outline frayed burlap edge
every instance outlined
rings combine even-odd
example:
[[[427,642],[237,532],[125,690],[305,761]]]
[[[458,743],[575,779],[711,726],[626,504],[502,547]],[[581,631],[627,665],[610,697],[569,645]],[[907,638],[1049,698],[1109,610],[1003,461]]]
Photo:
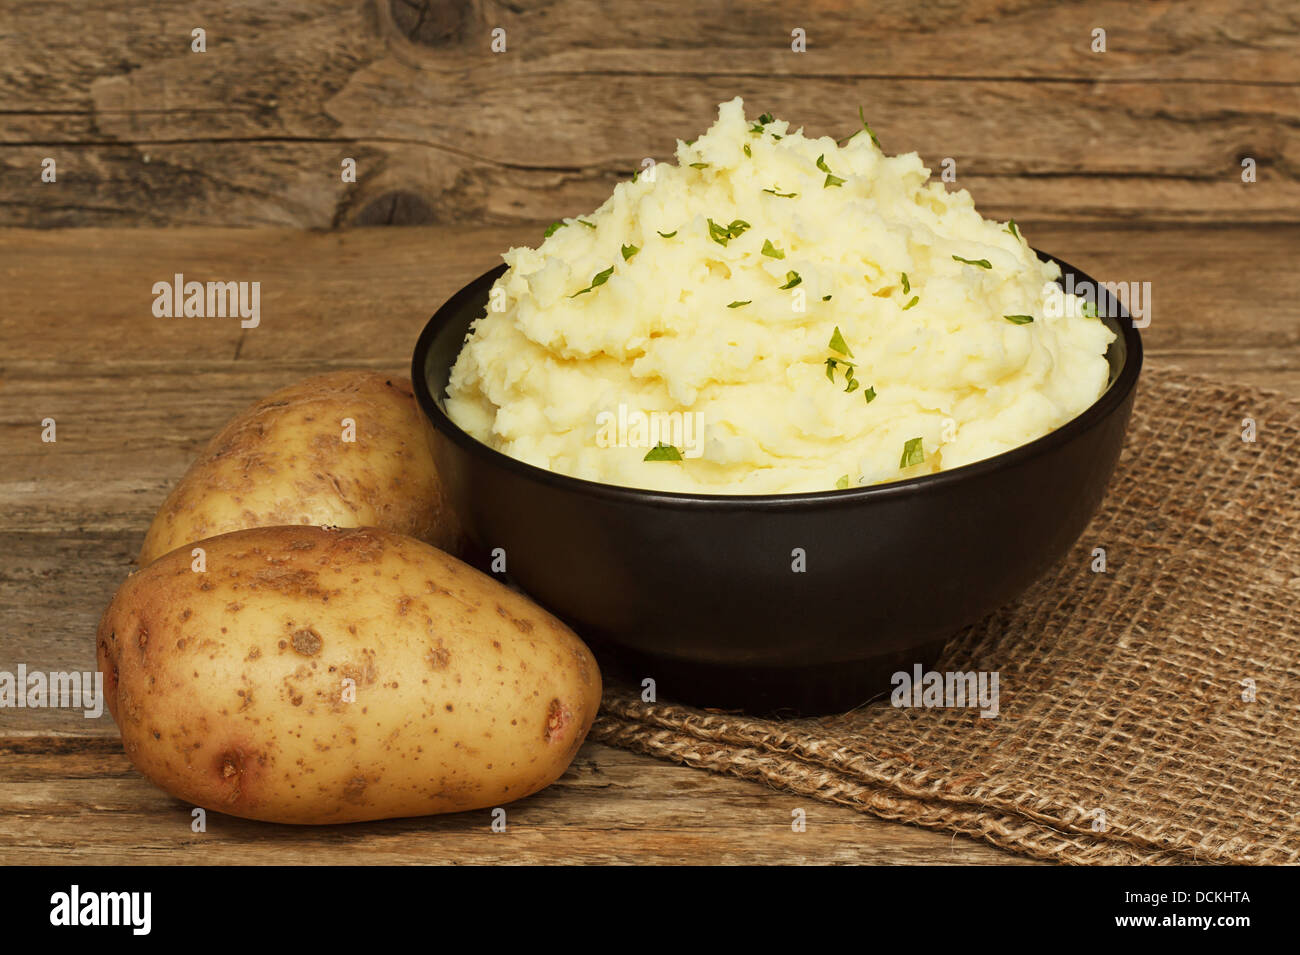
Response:
[[[589,738],[605,744],[713,772],[767,784],[773,788],[843,805],[884,819],[979,838],[999,848],[1038,859],[1073,864],[1181,864],[1189,860],[1182,853],[1153,851],[1145,853],[1097,840],[1085,841],[1077,834],[1068,834],[1019,816],[983,809],[941,806],[883,788],[868,786],[829,770],[813,771],[801,762],[750,748],[736,749],[681,737],[673,731],[657,730],[602,715],[593,727]]]
[[[804,745],[769,733],[752,733],[756,727],[733,723],[733,717],[720,720],[679,707],[631,702],[616,688],[603,698],[601,712],[588,735],[590,740],[716,773],[765,783],[774,788],[844,805],[881,818],[979,838],[999,848],[1038,859],[1078,865],[1167,865],[1209,860],[1178,850],[1146,849],[1091,835],[1083,807],[1072,807],[1067,811],[1085,824],[1052,826],[1052,815],[1021,805],[1017,813],[989,803],[965,803],[934,790],[903,786],[896,777],[863,772],[859,758],[856,775],[846,775],[811,757]],[[766,742],[777,742],[800,754],[797,759],[766,748]],[[863,775],[878,778],[880,785],[862,783]],[[1242,861],[1235,858],[1214,861]]]

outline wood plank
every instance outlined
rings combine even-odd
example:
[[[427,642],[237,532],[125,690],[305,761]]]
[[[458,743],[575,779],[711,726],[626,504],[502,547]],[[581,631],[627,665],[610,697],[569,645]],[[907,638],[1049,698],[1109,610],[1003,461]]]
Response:
[[[610,863],[625,864],[795,864],[818,863],[1033,864],[971,839],[893,824],[852,810],[736,779],[708,774],[593,743],[586,744],[564,776],[547,790],[507,807],[507,832],[491,832],[489,811],[328,827],[296,827],[264,824],[209,812],[205,834],[191,831],[192,808],[158,790],[135,772],[115,739],[81,740],[0,737],[0,864],[62,863],[67,864],[456,864]],[[798,807],[806,812],[807,832],[791,832],[791,812]]]
[[[248,232],[239,229],[0,231],[0,277],[10,304],[0,315],[5,375],[0,384],[10,403],[0,411],[3,428],[43,416],[41,399],[54,400],[55,367],[71,354],[105,356],[106,379],[78,376],[90,391],[124,386],[110,369],[119,364],[132,377],[146,364],[165,377],[158,382],[170,399],[180,388],[197,397],[216,383],[185,383],[176,362],[199,361],[210,371],[223,363],[271,361],[309,371],[351,363],[386,363],[395,370],[406,367],[413,342],[432,311],[459,287],[500,261],[499,254],[512,244],[537,244],[544,225],[533,223],[509,227],[462,227],[302,234],[293,230]],[[1151,282],[1156,310],[1145,338],[1153,351],[1212,347],[1292,349],[1300,342],[1300,277],[1292,265],[1300,248],[1300,230],[1292,226],[1104,227],[1055,222],[1021,222],[1029,240],[1103,280]],[[245,280],[262,282],[262,326],[244,331],[234,319],[158,319],[151,314],[153,282],[169,280],[178,271],[195,280]],[[129,393],[121,394],[117,414],[128,414]]]
[[[436,307],[459,286],[496,264],[512,241],[539,241],[543,225],[504,230],[361,230],[347,234],[226,230],[77,230],[66,232],[5,231],[0,239],[0,283],[15,306],[0,311],[0,329],[9,359],[64,361],[69,354],[112,356],[116,361],[153,361],[166,354],[168,361],[246,361],[291,357],[304,367],[313,362],[385,357],[405,367],[416,336]],[[177,271],[194,280],[261,281],[261,326],[242,330],[237,320],[167,321],[152,316],[153,283],[170,280]],[[24,342],[21,353],[7,343]],[[93,303],[93,321],[85,311]]]
[[[856,126],[855,106],[863,103],[888,150],[916,150],[932,165],[949,156],[988,214],[1029,218],[1300,221],[1300,66],[1300,25],[1284,0],[1239,9],[1223,0],[1145,4],[980,0],[955,16],[901,0],[848,9],[838,0],[819,0],[794,13],[780,0],[743,5],[639,2],[625,12],[586,0],[523,6],[490,0],[454,3],[246,0],[185,12],[162,10],[148,0],[89,5],[55,2],[19,4],[0,43],[0,225],[288,225],[313,228],[390,221],[405,223],[521,222],[589,211],[646,156],[666,158],[676,136],[692,137],[711,121],[717,101],[736,95],[823,134],[843,135]],[[189,32],[199,19],[210,33],[208,53],[189,52]],[[60,163],[58,183],[39,182],[40,161],[50,155]],[[1259,182],[1246,187],[1239,178],[1244,155],[1259,162]],[[358,160],[359,182],[343,183],[338,166],[345,156]],[[789,33],[797,26],[809,35],[808,53],[789,52]],[[1108,28],[1108,52],[1090,52],[1091,29]],[[507,53],[489,52],[490,30],[507,30]],[[75,35],[56,26],[75,16],[83,26]]]
[[[1095,82],[1150,79],[1295,84],[1300,27],[1287,0],[1267,0],[1244,7],[1225,0],[1161,0],[1135,4],[1117,0],[969,0],[958,13],[911,0],[889,0],[850,7],[841,0],[811,0],[795,10],[783,0],[682,4],[676,0],[640,0],[626,10],[597,0],[560,0],[528,5],[498,0],[309,0],[229,0],[177,9],[145,0],[30,0],[8,4],[5,34],[0,36],[0,103],[49,111],[86,109],[94,82],[130,71],[154,69],[177,76],[190,57],[190,30],[200,25],[209,32],[208,56],[224,67],[252,50],[262,55],[241,65],[280,79],[332,77],[365,58],[392,55],[419,69],[465,70],[513,59],[559,72],[653,72],[648,63],[666,64],[674,75],[904,76],[1003,79],[1050,79]],[[490,52],[491,30],[505,29],[509,48],[505,56]],[[808,35],[808,54],[791,54],[791,30],[798,27]],[[1107,29],[1107,53],[1092,53],[1092,30]],[[84,27],[78,31],[51,29],[74,18]],[[335,52],[334,63],[319,55],[327,45]]]

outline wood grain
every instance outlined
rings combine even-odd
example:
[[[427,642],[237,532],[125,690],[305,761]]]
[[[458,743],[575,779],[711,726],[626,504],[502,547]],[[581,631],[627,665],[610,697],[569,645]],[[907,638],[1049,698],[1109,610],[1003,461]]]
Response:
[[[146,229],[0,230],[0,283],[6,295],[0,314],[0,669],[88,670],[94,663],[92,635],[100,613],[131,565],[154,510],[205,440],[245,404],[299,377],[345,366],[405,371],[415,338],[434,307],[515,244],[536,242],[542,226],[533,225],[353,230],[325,233],[262,229]],[[508,834],[492,834],[479,813],[314,830],[271,826],[210,815],[207,834],[191,833],[189,809],[152,787],[125,761],[110,717],[88,720],[73,710],[0,710],[0,862],[405,862],[852,862],[1001,863],[1025,861],[973,841],[885,822],[841,808],[589,743],[557,786],[511,807]],[[1152,282],[1154,312],[1144,335],[1149,361],[1300,395],[1300,226],[1092,226],[1025,222],[1026,237],[1102,280]],[[150,286],[177,271],[196,277],[263,282],[262,326],[244,331],[232,320],[155,319]],[[58,443],[40,442],[40,421],[49,416],[58,422]],[[808,833],[790,833],[790,809],[808,811]]]
[[[546,791],[507,806],[507,831],[493,833],[489,811],[328,827],[286,827],[207,813],[207,832],[192,832],[192,809],[152,786],[134,771],[115,738],[84,739],[14,737],[0,739],[0,864],[289,864],[534,864],[538,863],[667,864],[689,861],[700,864],[818,863],[1033,864],[963,837],[948,836],[867,817],[853,810],[741,781],[667,764],[594,743],[586,744],[564,776]],[[805,811],[807,830],[799,834],[790,829],[793,809]]]
[[[1285,0],[1241,6],[1222,0],[1138,3],[987,0],[965,4],[823,0],[793,7],[783,0],[686,4],[655,0],[618,4],[565,0],[525,5],[488,0],[429,3],[418,0],[230,0],[171,9],[143,0],[103,5],[50,0],[12,5],[0,43],[0,226],[252,225],[321,228],[352,224],[510,224],[589,211],[646,156],[668,158],[676,137],[691,138],[708,125],[719,101],[743,94],[753,111],[770,110],[814,132],[842,136],[856,127],[856,106],[863,104],[889,152],[917,151],[933,167],[948,156],[986,214],[1024,219],[1300,222],[1300,10]],[[1258,161],[1259,182],[1241,183],[1241,158]],[[190,30],[208,30],[208,52],[190,52]],[[58,161],[57,183],[38,179],[45,156]],[[1107,29],[1107,53],[1091,53],[1092,29]],[[340,161],[357,159],[358,182],[342,182]],[[506,52],[490,52],[491,30],[506,30]],[[790,33],[805,30],[808,52],[790,52]]]

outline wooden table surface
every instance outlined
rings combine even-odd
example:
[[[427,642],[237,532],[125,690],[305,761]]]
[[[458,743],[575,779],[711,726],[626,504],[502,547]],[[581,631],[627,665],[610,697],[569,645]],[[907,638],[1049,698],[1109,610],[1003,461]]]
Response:
[[[98,229],[0,232],[0,669],[89,670],[94,666],[93,634],[101,610],[129,570],[153,511],[208,437],[247,402],[300,377],[349,366],[405,372],[416,336],[432,310],[460,285],[494,264],[505,247],[536,241],[541,225],[374,228],[329,233],[262,229]],[[0,710],[0,862],[158,863],[573,862],[665,863],[844,862],[1006,863],[1027,861],[968,839],[874,819],[844,808],[589,743],[553,787],[510,807],[507,832],[492,833],[486,812],[325,828],[289,828],[209,814],[206,833],[191,832],[190,809],[146,782],[125,759],[110,716],[86,720],[76,710]],[[1149,362],[1300,395],[1300,225],[1105,226],[1027,222],[1022,226],[1029,240],[1103,280],[1152,282],[1153,311],[1145,334]],[[233,319],[158,319],[152,315],[152,285],[179,272],[194,279],[262,282],[262,324],[245,330]],[[791,832],[791,809],[807,810],[807,832]],[[41,442],[42,420],[57,421],[57,443]]]

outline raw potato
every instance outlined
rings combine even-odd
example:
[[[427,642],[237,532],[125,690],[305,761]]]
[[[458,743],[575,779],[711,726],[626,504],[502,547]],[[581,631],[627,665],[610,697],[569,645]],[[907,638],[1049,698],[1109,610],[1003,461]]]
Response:
[[[162,505],[146,535],[138,563],[142,567],[171,550],[227,532],[252,527],[294,524],[349,527],[376,526],[416,537],[455,554],[459,549],[459,528],[444,503],[429,447],[430,426],[415,402],[409,379],[367,371],[344,371],[310,378],[271,394],[239,415],[215,436]],[[344,441],[344,418],[355,423],[355,442]]]
[[[499,805],[542,789],[563,774],[597,714],[601,679],[591,652],[567,627],[518,593],[422,542],[377,529],[334,530],[290,525],[235,532],[206,541],[206,570],[194,570],[188,551],[174,551],[126,579],[103,616],[96,636],[108,705],[135,766],[157,785],[188,803],[251,819],[302,824],[335,823],[458,811]]]

